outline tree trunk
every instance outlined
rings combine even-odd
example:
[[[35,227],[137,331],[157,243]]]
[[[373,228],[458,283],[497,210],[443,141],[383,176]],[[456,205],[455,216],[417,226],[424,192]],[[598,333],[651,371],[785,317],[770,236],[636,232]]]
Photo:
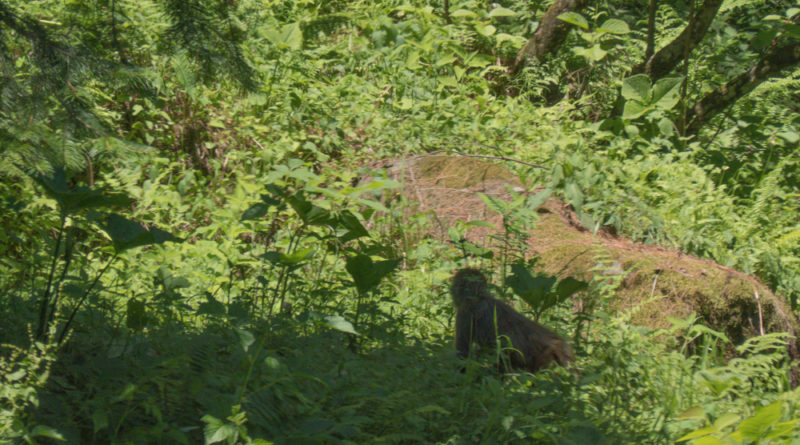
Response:
[[[650,0],[648,15],[648,26],[647,35],[645,56],[645,60],[649,60],[653,56],[654,52],[655,32],[655,19],[657,7],[657,0]]]
[[[703,38],[724,0],[706,0],[689,19],[689,23],[679,36],[644,62],[634,67],[631,75],[644,73],[648,75],[653,82],[669,74],[682,60],[687,48],[691,51]]]
[[[523,67],[528,59],[533,58],[541,61],[548,55],[556,51],[565,40],[572,25],[558,19],[559,15],[571,11],[575,12],[579,11],[589,4],[589,0],[556,0],[545,13],[533,35],[526,44],[519,52],[511,69],[511,74],[517,74]]]
[[[782,71],[800,64],[800,41],[779,47],[775,46],[751,68],[706,95],[689,110],[687,117],[688,126],[687,134],[696,134],[701,127],[717,114],[750,92],[761,83],[770,78],[778,76]]]

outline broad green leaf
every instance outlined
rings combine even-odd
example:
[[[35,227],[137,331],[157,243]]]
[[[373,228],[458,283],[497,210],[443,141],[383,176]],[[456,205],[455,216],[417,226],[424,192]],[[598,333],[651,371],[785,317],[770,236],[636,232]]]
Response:
[[[596,31],[601,32],[619,35],[628,33],[630,30],[626,22],[618,19],[607,19]]]
[[[623,84],[621,90],[621,95],[628,100],[635,100],[644,104],[649,104],[651,100],[651,93],[650,89],[651,83],[649,77],[644,74],[637,74],[623,80]]]
[[[451,17],[465,17],[476,18],[479,16],[474,12],[469,10],[463,9],[459,9],[452,11],[450,14]]]
[[[777,136],[783,139],[791,144],[796,144],[800,139],[800,134],[790,129],[785,130],[777,132]]]
[[[727,443],[712,435],[707,435],[692,442],[692,445],[727,445]]]
[[[511,266],[512,274],[506,278],[506,283],[516,294],[535,308],[540,309],[546,304],[545,299],[547,295],[553,288],[558,279],[547,276],[533,276],[524,265],[518,262]]]
[[[744,420],[739,425],[738,430],[742,433],[744,437],[755,440],[760,439],[768,429],[776,423],[780,421],[783,403],[780,400],[765,407],[759,408],[754,416]]]
[[[116,251],[121,252],[125,250],[141,246],[155,244],[161,244],[168,241],[175,242],[179,242],[183,241],[164,231],[154,227],[145,227],[141,223],[135,222],[117,214],[112,213],[106,216],[105,220],[101,225],[102,229],[109,235]]]
[[[374,262],[370,256],[359,253],[359,254],[348,257],[346,261],[346,269],[353,279],[359,294],[365,293],[379,284],[382,279],[393,271],[400,263],[400,259]]]
[[[30,437],[44,437],[60,441],[66,441],[66,438],[59,432],[55,429],[51,427],[43,425],[37,425],[31,430]]]
[[[513,10],[509,9],[500,6],[491,10],[488,15],[490,17],[511,17],[517,15]]]
[[[712,426],[708,426],[710,427],[705,427],[697,430],[693,432],[687,434],[678,439],[677,438],[677,442],[682,442],[701,437],[717,432],[716,428]]]
[[[766,441],[771,441],[777,439],[790,436],[798,431],[798,423],[800,423],[800,419],[795,419],[790,421],[784,422],[780,422],[774,425],[770,431],[765,437]]]
[[[438,67],[446,65],[450,65],[458,59],[453,55],[445,55],[437,60],[434,66]]]
[[[356,335],[358,335],[351,323],[342,317],[337,315],[324,316],[324,323],[332,328],[345,333]]]
[[[245,211],[241,216],[240,221],[245,221],[255,219],[259,219],[263,217],[268,213],[270,206],[263,203],[256,203]]]
[[[309,258],[311,258],[315,252],[315,248],[304,248],[302,249],[298,249],[291,253],[287,254],[276,251],[268,251],[260,256],[274,264],[285,266],[294,266],[300,264]]]
[[[668,77],[660,79],[653,85],[651,103],[656,107],[664,110],[668,110],[674,107],[680,99],[680,90],[683,77],[677,76],[675,77]]]
[[[471,242],[467,241],[457,243],[464,249],[464,251],[468,256],[486,259],[492,259],[494,256],[494,251],[488,248],[481,247]]]
[[[225,423],[221,420],[217,419],[210,415],[205,415],[200,419],[206,423],[204,429],[205,443],[208,445],[226,441],[229,443],[234,444],[238,436],[238,432],[235,425]]]
[[[493,63],[494,60],[490,57],[486,55],[482,54],[476,54],[464,61],[468,67],[478,68],[482,68]],[[453,67],[456,71],[458,78],[458,67]]]
[[[588,284],[587,282],[570,277],[568,277],[557,283],[556,289],[556,293],[560,299],[564,299],[569,298],[576,293],[588,289]]]
[[[577,55],[585,58],[593,62],[597,62],[603,59],[607,55],[607,51],[603,50],[599,45],[594,45],[590,48],[578,47],[574,47],[573,52]]]
[[[236,327],[235,330],[240,342],[240,346],[242,347],[245,352],[247,352],[250,346],[255,342],[255,338],[253,334],[248,330],[241,328]]]
[[[290,254],[281,254],[281,262],[288,265],[295,265],[305,261],[313,256],[315,252],[314,248],[309,247],[309,248],[296,249],[295,251]]]
[[[267,214],[270,207],[280,208],[282,205],[282,201],[266,194],[261,194],[260,197],[262,202],[255,204],[246,210],[239,221],[243,221],[261,218]],[[273,185],[268,185],[267,188],[273,195],[282,197],[285,196],[283,190],[275,186],[269,187]]]
[[[496,229],[497,227],[493,224],[489,222],[482,220],[474,220],[464,223],[464,226],[468,228],[471,227],[483,227],[491,229]]]
[[[547,189],[542,190],[526,201],[526,204],[528,208],[533,210],[537,209],[543,205],[552,194],[552,189],[547,188]]]
[[[580,14],[572,11],[561,14],[556,18],[567,23],[575,25],[585,30],[589,30],[589,26],[587,20]]]
[[[296,50],[301,50],[303,43],[303,34],[298,22],[295,22],[290,24],[284,25],[281,30],[281,37],[282,41],[289,49]]]
[[[702,408],[698,406],[694,406],[686,410],[677,416],[677,419],[681,420],[688,419],[701,419],[705,418],[705,412]]]
[[[628,119],[635,119],[641,116],[648,110],[646,106],[637,101],[633,100],[629,100],[625,102],[623,110],[623,118]]]
[[[5,380],[12,382],[22,379],[26,374],[26,373],[25,369],[20,368],[15,371],[8,374],[4,376]]]
[[[475,26],[476,31],[480,34],[484,36],[488,37],[492,35],[496,32],[496,27],[490,24],[476,23]]]
[[[369,233],[358,218],[351,212],[346,210],[340,213],[338,217],[339,225],[347,230],[343,235],[339,236],[340,242],[347,242],[359,238],[369,236]]]
[[[731,413],[727,413],[720,416],[713,422],[713,426],[717,428],[717,429],[721,431],[725,428],[738,422],[741,416]]]
[[[60,208],[67,214],[72,214],[80,210],[104,208],[122,207],[126,207],[130,205],[132,201],[125,195],[121,193],[107,193],[86,187],[71,188],[67,181],[66,173],[62,166],[54,170],[50,175],[37,174],[33,177],[45,190],[46,193],[58,203]]]
[[[674,132],[674,125],[672,121],[665,117],[659,120],[658,125],[660,131],[663,136],[669,137],[673,136]]]
[[[199,304],[197,311],[197,315],[204,315],[221,316],[225,314],[225,306],[220,302],[215,299],[211,294],[206,294],[206,301]]]
[[[413,51],[408,54],[405,65],[408,69],[412,70],[416,70],[422,67],[419,61],[420,56],[419,51]]]
[[[305,224],[323,226],[331,224],[335,222],[335,220],[329,211],[313,204],[311,201],[307,200],[302,192],[299,192],[286,198],[287,203],[296,211],[298,215]]]

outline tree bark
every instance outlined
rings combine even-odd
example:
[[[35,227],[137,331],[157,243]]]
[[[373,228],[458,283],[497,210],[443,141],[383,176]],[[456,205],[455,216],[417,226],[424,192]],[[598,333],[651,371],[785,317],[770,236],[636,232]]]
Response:
[[[548,55],[554,53],[564,42],[572,25],[558,19],[559,15],[571,11],[575,12],[579,11],[589,4],[589,0],[556,0],[545,13],[533,35],[519,52],[511,69],[511,74],[516,74],[521,71],[528,59],[534,58],[541,61]]]
[[[657,0],[650,0],[648,15],[648,26],[646,46],[645,56],[645,60],[649,60],[653,56],[654,52],[655,30],[655,19],[657,7]]]
[[[688,125],[687,134],[696,134],[701,127],[720,112],[751,91],[766,80],[779,75],[781,71],[796,66],[800,63],[800,42],[779,46],[775,46],[747,71],[739,75],[713,91],[707,94],[688,111],[687,116]]]
[[[678,66],[688,48],[689,52],[701,42],[724,0],[706,0],[701,7],[697,9],[695,13],[690,16],[689,23],[679,36],[645,61],[634,67],[631,75],[644,73],[648,75],[653,82],[665,76]]]

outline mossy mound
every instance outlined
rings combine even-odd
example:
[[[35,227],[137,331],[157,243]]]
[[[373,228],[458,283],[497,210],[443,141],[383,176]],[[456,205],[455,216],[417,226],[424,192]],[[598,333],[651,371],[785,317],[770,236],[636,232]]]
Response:
[[[734,344],[764,332],[788,332],[794,335],[800,327],[798,316],[790,310],[787,303],[757,279],[711,261],[683,254],[676,250],[636,243],[609,233],[591,233],[581,225],[572,209],[552,197],[539,209],[540,219],[530,233],[529,243],[531,254],[540,257],[539,266],[548,273],[588,278],[601,258],[625,275],[618,293],[617,309],[630,311],[634,323],[655,329],[669,327],[666,317],[685,318],[695,312],[708,327],[724,332]],[[456,221],[485,220],[501,228],[500,217],[486,208],[477,192],[502,198],[508,197],[509,187],[521,190],[517,178],[504,167],[472,157],[437,155],[426,155],[382,162],[389,175],[403,183],[402,194],[418,204],[418,210],[434,214],[440,223],[431,226],[431,234],[445,240],[448,226]],[[481,245],[492,230],[480,228],[469,231],[468,239]],[[791,355],[798,359],[796,341],[789,345]]]

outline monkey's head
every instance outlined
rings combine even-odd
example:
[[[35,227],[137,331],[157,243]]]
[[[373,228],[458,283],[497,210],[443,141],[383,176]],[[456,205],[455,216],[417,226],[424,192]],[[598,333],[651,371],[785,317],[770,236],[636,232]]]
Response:
[[[488,297],[488,284],[486,279],[482,272],[476,269],[470,268],[465,268],[457,271],[453,277],[450,289],[454,303],[457,307],[472,300],[475,301]]]

